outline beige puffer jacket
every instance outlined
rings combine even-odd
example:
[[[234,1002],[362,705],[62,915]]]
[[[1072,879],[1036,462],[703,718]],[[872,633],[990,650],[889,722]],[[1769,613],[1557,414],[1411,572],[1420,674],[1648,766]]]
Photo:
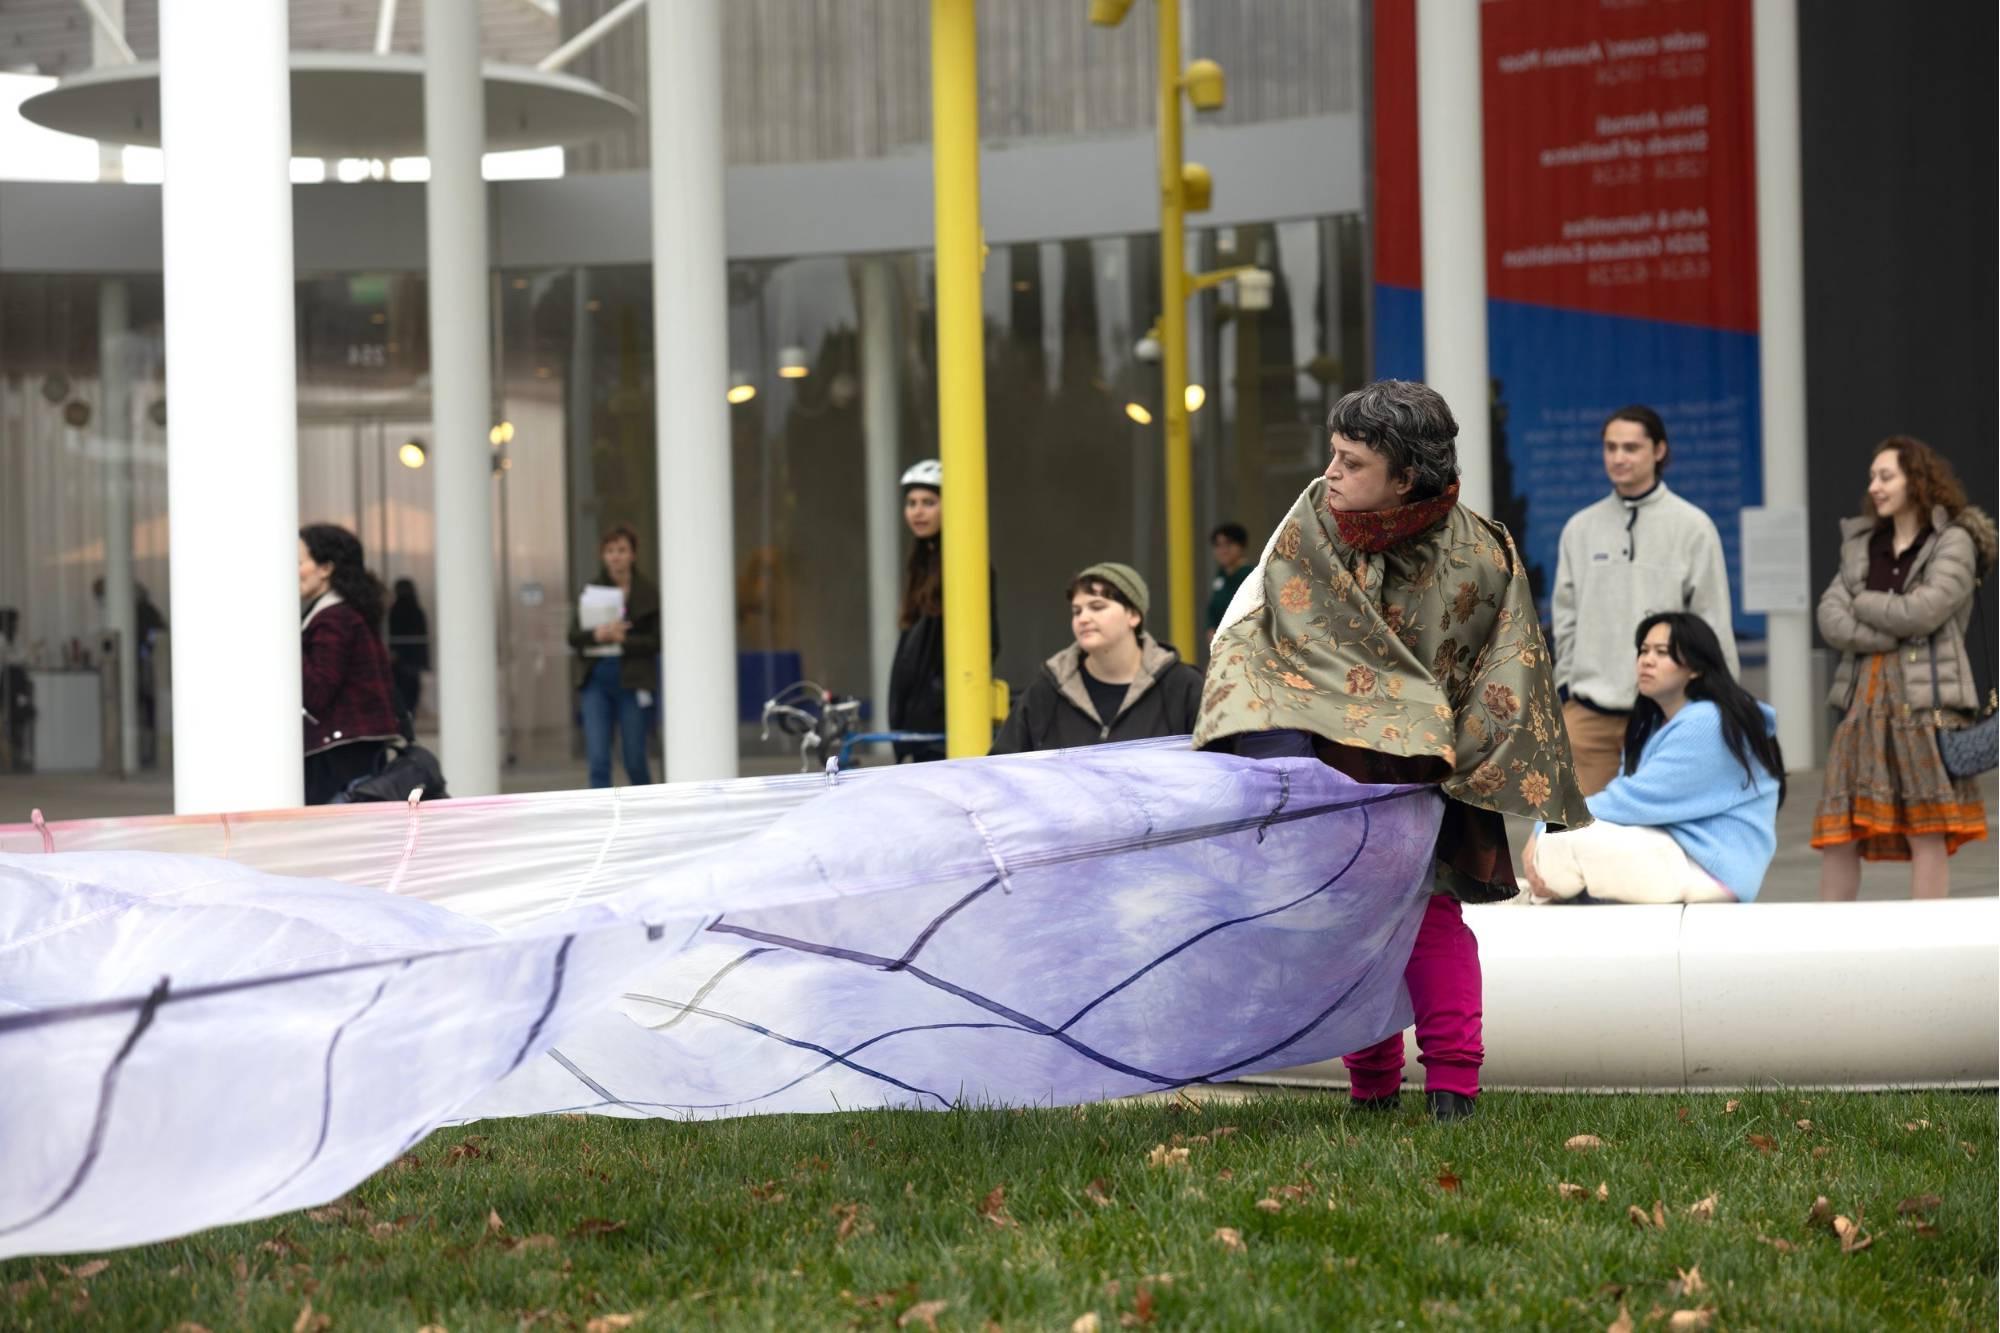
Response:
[[[1824,640],[1843,654],[1827,702],[1844,713],[1852,704],[1861,656],[1893,652],[1902,670],[1907,704],[1914,712],[1940,708],[1976,711],[1980,705],[1968,650],[1967,633],[1978,577],[1995,562],[1996,532],[1992,519],[1973,506],[1952,518],[1939,506],[1932,515],[1933,534],[1918,554],[1901,593],[1867,591],[1870,537],[1878,521],[1864,516],[1843,520],[1840,570],[1818,602],[1817,623]],[[1931,662],[1935,646],[1935,694]]]

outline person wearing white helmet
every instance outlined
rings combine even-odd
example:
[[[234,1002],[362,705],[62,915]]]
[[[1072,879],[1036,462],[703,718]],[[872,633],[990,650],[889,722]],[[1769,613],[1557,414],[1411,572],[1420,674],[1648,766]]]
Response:
[[[941,540],[941,463],[933,458],[913,464],[901,477],[904,519],[914,539],[907,563],[899,616],[900,634],[891,669],[888,704],[888,724],[896,731],[942,734],[946,730]],[[894,744],[898,761],[926,762],[946,757],[942,741]],[[992,652],[999,652],[997,621],[992,631]]]

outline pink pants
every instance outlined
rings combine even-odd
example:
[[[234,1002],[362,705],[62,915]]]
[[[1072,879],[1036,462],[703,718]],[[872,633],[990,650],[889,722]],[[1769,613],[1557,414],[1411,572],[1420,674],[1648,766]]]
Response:
[[[1483,1058],[1482,1031],[1482,982],[1476,938],[1463,921],[1459,902],[1441,893],[1429,899],[1405,974],[1414,1009],[1420,1063],[1425,1066],[1427,1089],[1475,1096],[1478,1092],[1478,1071]],[[1404,1065],[1404,1043],[1400,1031],[1367,1048],[1344,1057],[1353,1096],[1363,1098],[1386,1097],[1400,1090]]]

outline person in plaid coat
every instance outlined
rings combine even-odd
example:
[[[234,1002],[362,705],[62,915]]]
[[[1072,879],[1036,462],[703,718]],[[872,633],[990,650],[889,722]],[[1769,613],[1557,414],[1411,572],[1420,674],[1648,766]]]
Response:
[[[328,804],[356,779],[372,775],[386,745],[402,736],[395,705],[391,663],[379,632],[383,611],[383,587],[364,566],[362,545],[356,535],[334,524],[312,524],[300,529],[299,579],[302,614],[302,698],[306,805]]]

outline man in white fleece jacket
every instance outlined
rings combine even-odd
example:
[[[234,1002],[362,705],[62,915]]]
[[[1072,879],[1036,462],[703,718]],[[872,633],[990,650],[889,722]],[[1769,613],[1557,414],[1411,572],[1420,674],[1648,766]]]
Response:
[[[1642,619],[1655,612],[1684,611],[1697,614],[1715,630],[1733,675],[1739,672],[1725,559],[1716,526],[1705,512],[1671,492],[1662,480],[1669,454],[1666,426],[1652,408],[1635,405],[1619,409],[1607,420],[1602,433],[1605,465],[1614,493],[1574,515],[1562,531],[1552,610],[1558,687],[1564,698],[1564,719],[1579,785],[1587,796],[1603,789],[1618,771],[1626,722],[1636,697],[1634,632]]]

